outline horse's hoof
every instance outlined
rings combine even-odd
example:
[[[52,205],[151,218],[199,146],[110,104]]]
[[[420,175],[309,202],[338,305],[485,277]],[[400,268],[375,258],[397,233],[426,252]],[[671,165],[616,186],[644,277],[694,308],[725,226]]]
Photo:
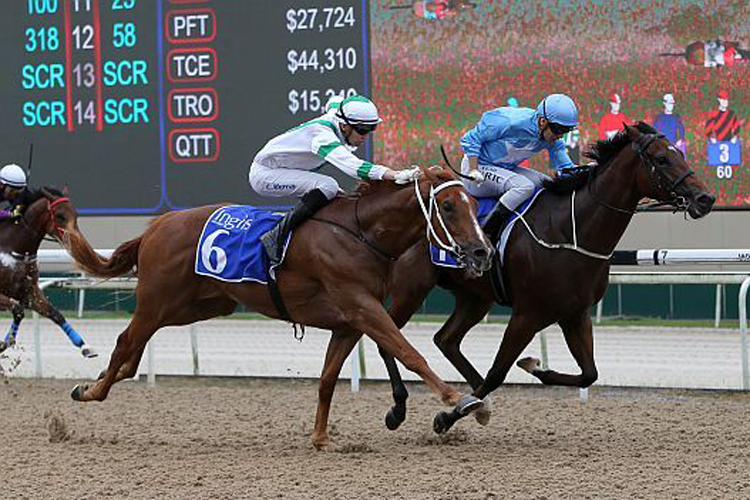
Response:
[[[484,403],[484,407],[478,410],[473,413],[475,420],[481,425],[485,426],[489,423],[491,416],[491,401],[488,395],[483,401]]]
[[[387,428],[392,431],[398,429],[401,424],[406,418],[399,418],[396,414],[393,409],[389,409],[385,416],[385,423]]]
[[[476,411],[484,407],[484,402],[480,399],[470,394],[464,394],[459,400],[455,408],[456,412],[461,416],[465,416],[472,412]]]
[[[82,402],[83,400],[83,395],[85,391],[85,386],[76,385],[71,392],[71,398],[76,401]]]
[[[86,344],[83,344],[80,349],[81,351],[82,356],[86,358],[94,358],[98,356],[98,353],[94,351],[95,350]]]
[[[434,432],[438,434],[442,434],[446,432],[450,429],[453,424],[450,418],[450,413],[443,411],[436,413],[433,422],[433,428]]]
[[[541,369],[541,363],[539,359],[531,357],[527,357],[517,361],[516,365],[531,374]]]

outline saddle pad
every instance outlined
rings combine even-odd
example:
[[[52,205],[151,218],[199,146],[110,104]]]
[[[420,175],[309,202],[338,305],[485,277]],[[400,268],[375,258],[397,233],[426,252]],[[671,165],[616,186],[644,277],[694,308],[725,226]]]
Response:
[[[501,234],[500,242],[492,242],[497,244],[496,249],[499,253],[502,262],[504,255],[504,250],[509,235],[514,225],[520,214],[525,214],[533,204],[543,189],[537,189],[531,198],[521,204],[511,216]],[[457,262],[455,255],[451,253],[441,249],[433,244],[430,247],[431,259],[434,264],[441,267],[457,268],[464,267]],[[484,197],[482,198],[477,198],[478,206],[478,221],[482,224],[489,213],[497,202],[498,198],[490,197]]]
[[[232,205],[219,208],[206,221],[197,246],[195,269],[196,274],[228,282],[253,281],[267,285],[269,260],[259,237],[274,227],[281,214],[248,206]],[[288,237],[285,248],[289,241]]]

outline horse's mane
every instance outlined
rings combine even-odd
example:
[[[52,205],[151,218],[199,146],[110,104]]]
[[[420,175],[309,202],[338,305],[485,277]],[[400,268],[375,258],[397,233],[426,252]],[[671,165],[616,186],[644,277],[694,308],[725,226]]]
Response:
[[[57,188],[53,186],[45,186],[42,188],[28,188],[29,204],[37,201],[44,196],[45,191],[50,194],[56,197],[63,197],[65,196],[64,192]]]
[[[554,193],[563,195],[568,194],[586,185],[601,169],[615,158],[631,141],[629,136],[625,130],[621,130],[614,137],[604,140],[599,140],[584,153],[584,157],[594,161],[588,165],[577,168],[564,176],[560,176],[554,179],[545,180],[543,184],[544,188]],[[657,132],[654,128],[643,122],[639,122],[634,127],[643,134],[653,134]]]

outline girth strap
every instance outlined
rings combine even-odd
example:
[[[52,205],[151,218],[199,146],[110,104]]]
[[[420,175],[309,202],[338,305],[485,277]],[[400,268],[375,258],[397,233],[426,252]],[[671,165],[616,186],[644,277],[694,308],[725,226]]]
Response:
[[[276,281],[272,273],[269,272],[269,274],[267,286],[273,303],[282,320],[286,321],[292,324],[294,331],[294,338],[299,341],[303,340],[305,333],[305,325],[298,324],[292,320],[279,289]]]

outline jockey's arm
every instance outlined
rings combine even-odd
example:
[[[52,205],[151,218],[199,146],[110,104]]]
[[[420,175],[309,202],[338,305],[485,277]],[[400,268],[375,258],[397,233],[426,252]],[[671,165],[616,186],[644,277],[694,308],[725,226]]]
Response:
[[[560,172],[570,168],[577,167],[572,161],[569,156],[563,140],[558,138],[553,144],[548,147],[550,162],[552,166],[556,171]]]
[[[469,172],[478,171],[478,159],[483,143],[490,142],[502,138],[509,128],[508,120],[497,111],[491,111],[483,114],[482,118],[476,126],[464,134],[460,141],[460,144],[469,161]]]
[[[313,138],[312,145],[312,152],[331,164],[348,175],[363,180],[372,180],[393,179],[392,175],[393,171],[387,167],[362,160],[354,155],[347,147],[342,144],[337,136],[328,130],[322,130]]]

